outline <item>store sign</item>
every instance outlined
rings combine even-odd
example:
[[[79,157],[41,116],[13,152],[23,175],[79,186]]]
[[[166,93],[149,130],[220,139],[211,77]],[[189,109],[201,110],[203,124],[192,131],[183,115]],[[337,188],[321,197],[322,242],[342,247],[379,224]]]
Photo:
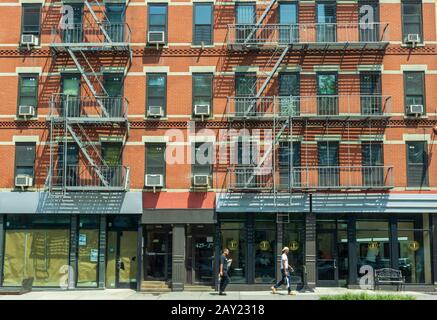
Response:
[[[375,249],[379,248],[379,243],[377,242],[371,242],[368,244],[368,248],[371,249]]]
[[[87,235],[85,234],[79,234],[79,246],[86,246],[87,240]]]
[[[262,251],[266,251],[270,250],[270,243],[268,241],[264,240],[265,241],[261,241],[259,245],[260,250]]]
[[[415,241],[411,241],[409,244],[409,248],[411,251],[415,251],[419,250],[420,246],[419,242]]]
[[[299,248],[299,243],[297,241],[293,241],[291,242],[290,242],[288,246],[291,252],[292,251],[297,251]]]
[[[230,240],[228,243],[228,248],[231,250],[235,250],[238,246],[238,242],[235,240]]]

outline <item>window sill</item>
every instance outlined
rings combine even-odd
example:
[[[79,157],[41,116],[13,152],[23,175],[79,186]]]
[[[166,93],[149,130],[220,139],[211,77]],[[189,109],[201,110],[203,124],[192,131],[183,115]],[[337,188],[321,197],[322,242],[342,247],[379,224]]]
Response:
[[[423,119],[427,119],[429,118],[428,115],[424,115],[416,117],[414,116],[410,116],[404,115],[404,119],[413,120],[418,119],[416,120]]]
[[[425,44],[423,43],[418,43],[414,45],[414,48],[413,45],[409,44],[401,43],[401,47],[404,48],[410,48],[412,49],[420,47],[425,47]]]
[[[38,119],[37,115],[36,117],[27,118],[21,117],[15,117],[14,120],[17,121],[21,122],[30,121],[37,121]]]
[[[429,187],[406,187],[405,190],[408,191],[429,191],[432,189]]]
[[[157,121],[168,120],[168,117],[146,117],[148,116],[144,117],[144,120],[149,121]]]
[[[215,46],[214,44],[202,45],[204,46],[200,45],[196,45],[192,44],[191,47],[191,48],[196,49],[212,48],[216,47]]]

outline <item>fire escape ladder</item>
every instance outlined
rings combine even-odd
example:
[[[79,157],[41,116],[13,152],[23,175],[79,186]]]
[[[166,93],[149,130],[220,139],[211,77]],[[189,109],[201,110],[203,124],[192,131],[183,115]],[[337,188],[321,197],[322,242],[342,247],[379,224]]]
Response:
[[[270,81],[276,73],[276,72],[287,54],[290,48],[289,46],[285,46],[280,56],[273,67],[267,75],[267,77],[264,81],[260,88],[257,92],[253,100],[245,111],[245,116],[246,116],[251,113],[255,106],[256,106],[257,100],[258,99],[260,98]],[[273,53],[273,57],[276,54],[277,50]]]
[[[91,64],[90,64],[83,51],[80,49],[67,48],[67,49],[75,64],[95,98],[101,109],[103,113],[106,117],[110,117],[100,97],[107,97],[108,94],[104,86],[100,80]],[[97,82],[103,95],[99,95],[97,91],[94,87],[85,69],[81,64],[78,58],[74,52],[79,52],[81,55],[87,66],[91,72],[94,78]]]
[[[112,43],[112,41],[110,37],[106,31],[103,24],[101,20],[99,19],[94,11],[93,6],[88,2],[90,1],[85,0],[84,2],[85,4],[92,16],[99,28],[102,32],[106,39],[109,43]],[[98,6],[100,11],[102,12],[104,17],[106,21],[108,21],[105,11],[100,4],[99,1],[94,1],[93,4],[94,5]]]
[[[100,156],[100,154],[98,151],[89,139],[89,138],[85,131],[80,124],[77,124],[77,128],[79,128],[81,132],[85,137],[87,139],[87,143],[83,142],[79,137],[72,126],[69,124],[67,124],[67,129],[73,139],[77,144],[88,161],[94,169],[96,173],[104,185],[108,188],[109,184],[108,182],[100,170],[100,169],[93,158],[89,153],[87,149],[88,146],[91,146],[94,152],[94,155],[96,155],[102,163],[103,166],[107,166],[107,165]]]
[[[244,45],[247,45],[246,44],[256,31],[258,26],[260,26],[262,22],[263,22],[267,15],[270,11],[273,6],[277,1],[278,0],[270,0],[269,4],[268,5],[265,9],[264,11],[257,21],[252,30],[246,38],[244,42]]]

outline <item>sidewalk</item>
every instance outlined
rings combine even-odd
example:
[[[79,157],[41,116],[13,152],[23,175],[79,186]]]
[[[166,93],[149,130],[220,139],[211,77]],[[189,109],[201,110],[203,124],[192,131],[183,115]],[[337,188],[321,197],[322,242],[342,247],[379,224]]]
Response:
[[[188,291],[157,294],[137,292],[129,289],[124,289],[65,291],[35,291],[22,295],[0,295],[0,300],[318,300],[321,295],[349,293],[359,293],[366,292],[370,294],[375,294],[375,291],[353,290],[342,288],[316,288],[315,293],[299,293],[293,296],[288,296],[286,290],[281,290],[276,294],[272,294],[271,291],[228,291],[226,296],[219,296],[217,292],[192,292]],[[412,295],[418,300],[437,300],[437,293],[402,292],[384,291],[379,291],[377,293]]]

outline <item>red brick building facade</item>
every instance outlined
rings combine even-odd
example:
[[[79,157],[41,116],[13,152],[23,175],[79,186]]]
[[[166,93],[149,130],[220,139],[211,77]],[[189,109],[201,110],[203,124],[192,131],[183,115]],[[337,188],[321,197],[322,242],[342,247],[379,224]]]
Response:
[[[234,260],[231,270],[232,287],[266,288],[280,273],[277,260],[283,246],[289,245],[296,271],[292,282],[298,286],[358,286],[362,265],[400,269],[411,287],[428,288],[436,285],[437,161],[433,156],[437,130],[437,46],[435,2],[431,1],[200,1],[46,1],[0,1],[0,99],[2,103],[0,137],[0,198],[0,236],[2,285],[19,285],[23,278],[33,277],[35,286],[59,286],[59,267],[71,272],[67,287],[120,287],[132,285],[145,290],[162,286],[182,291],[185,286],[214,284],[220,250],[229,246]],[[190,160],[193,149],[212,161],[205,164]],[[51,250],[33,256],[27,248],[37,249],[38,240]],[[36,265],[46,260],[54,261],[41,272]],[[168,161],[181,154],[176,164]],[[201,149],[206,142],[211,149]]]

